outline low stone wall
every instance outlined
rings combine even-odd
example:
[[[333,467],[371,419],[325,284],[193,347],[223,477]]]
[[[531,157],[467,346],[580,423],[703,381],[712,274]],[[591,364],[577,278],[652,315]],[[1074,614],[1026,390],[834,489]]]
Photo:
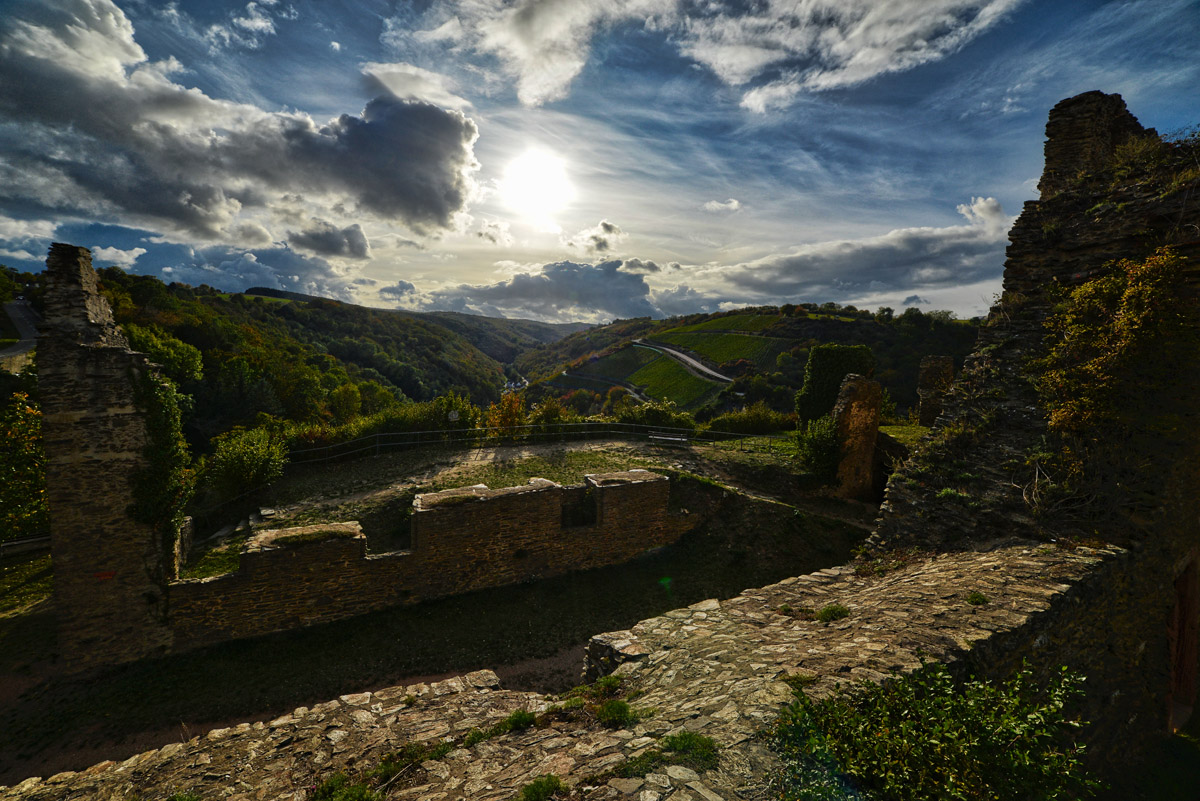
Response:
[[[797,673],[811,678],[806,692],[820,697],[847,680],[879,680],[891,671],[918,668],[921,659],[1006,670],[1015,644],[1056,657],[1090,638],[1107,641],[1103,586],[1123,574],[1129,557],[1117,548],[1065,550],[1011,541],[989,550],[940,555],[883,575],[858,575],[849,567],[832,568],[745,592],[729,600],[709,600],[644,621],[627,631],[597,635],[588,653],[596,674],[614,670],[637,696],[632,706],[656,711],[626,728],[606,729],[582,718],[504,735],[415,766],[412,786],[391,789],[388,798],[412,801],[506,801],[535,776],[554,772],[588,799],[720,801],[767,798],[770,777],[778,763],[760,734],[793,696],[784,678]],[[405,743],[460,737],[472,728],[493,725],[517,708],[543,712],[555,699],[499,690],[494,674],[484,671],[451,680],[349,695],[272,720],[240,725],[86,770],[25,782],[0,794],[0,799],[102,799],[192,791],[207,799],[305,799],[310,788],[337,771],[368,770]],[[702,773],[675,766],[635,779],[595,778],[653,746],[658,738],[685,729],[712,737],[722,746],[719,768]],[[848,607],[850,616],[828,625],[789,614],[785,610],[817,609],[833,601]],[[988,603],[974,606],[966,598],[971,591],[986,594]],[[1125,671],[1131,675],[1144,666],[1130,662]]]
[[[687,517],[668,514],[669,479],[644,470],[589,475],[581,487],[564,487],[544,479],[532,479],[526,486],[492,489],[481,485],[416,496],[414,503],[411,551],[367,555],[365,538],[342,529],[329,539],[287,546],[277,544],[278,535],[305,534],[306,528],[259,535],[246,546],[236,573],[214,578],[174,582],[168,586],[170,628],[175,651],[332,621],[400,605],[624,562],[647,550],[675,542],[691,526]],[[594,504],[590,525],[573,525],[570,512]],[[332,531],[336,525],[306,527]]]

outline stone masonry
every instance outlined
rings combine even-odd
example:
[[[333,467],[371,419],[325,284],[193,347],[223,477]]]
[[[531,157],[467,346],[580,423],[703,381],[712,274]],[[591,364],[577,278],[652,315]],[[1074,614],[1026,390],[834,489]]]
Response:
[[[38,359],[54,571],[54,594],[60,649],[74,668],[131,660],[163,652],[168,646],[165,562],[160,541],[150,525],[130,520],[126,511],[133,501],[132,483],[143,466],[147,435],[143,412],[135,398],[135,379],[151,369],[143,355],[130,350],[98,289],[88,250],[54,243],[47,261],[44,323]]]
[[[492,489],[480,485],[421,495],[414,500],[411,550],[368,555],[365,539],[348,525],[325,525],[260,533],[246,545],[237,572],[214,578],[174,582],[168,587],[171,604],[168,622],[175,652],[223,641],[332,621],[380,609],[627,561],[647,550],[674,542],[690,528],[690,517],[668,513],[669,479],[644,470],[588,475],[583,486],[566,488],[545,479],[531,479],[526,486]],[[332,537],[291,546],[277,545],[278,538],[318,529],[332,532]],[[572,503],[591,505],[586,525],[563,525]]]
[[[832,413],[841,447],[839,463],[837,469],[837,494],[841,497],[857,500],[870,500],[874,493],[875,456],[882,401],[882,389],[879,382],[856,374],[847,374],[843,380]]]

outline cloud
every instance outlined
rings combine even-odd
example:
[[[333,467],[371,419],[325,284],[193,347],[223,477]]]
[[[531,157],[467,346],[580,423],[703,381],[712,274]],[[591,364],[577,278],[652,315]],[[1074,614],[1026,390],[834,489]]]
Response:
[[[207,284],[229,291],[240,291],[255,286],[289,290],[352,302],[355,298],[350,283],[337,272],[330,263],[318,257],[306,256],[282,246],[266,248],[240,249],[222,245],[190,249],[188,257],[162,268],[163,280],[178,281],[192,285]]]
[[[877,236],[851,240],[837,240],[804,245],[790,252],[735,265],[689,268],[689,283],[709,295],[718,295],[744,303],[772,303],[782,301],[844,300],[868,293],[890,291],[895,294],[973,283],[1001,275],[1008,230],[1013,222],[994,198],[974,198],[956,209],[968,221],[963,225],[896,229]]]
[[[130,269],[139,257],[148,251],[144,248],[139,247],[126,250],[114,247],[91,247],[93,261],[117,266],[126,270]]]
[[[589,57],[591,40],[597,32],[620,22],[636,20],[652,24],[674,8],[676,0],[560,0],[556,2],[529,0],[507,3],[500,0],[456,0],[436,5],[419,22],[423,28],[410,29],[413,20],[396,17],[386,25],[383,41],[398,47],[410,41],[417,43],[465,46],[478,52],[495,56],[506,73],[515,78],[517,95],[523,104],[535,106],[565,97],[574,78],[581,72]]]
[[[312,219],[301,233],[288,232],[290,244],[327,256],[342,256],[360,259],[369,259],[371,255],[369,243],[360,225],[356,223],[340,229],[325,220]]]
[[[342,46],[339,41],[333,40],[335,41],[330,41],[329,45],[330,49],[334,52],[341,52]]]
[[[659,290],[652,293],[652,298],[655,305],[667,316],[692,314],[700,312],[714,312],[720,310],[723,302],[722,298],[715,296],[707,296],[686,285],[678,285],[670,289]]]
[[[282,6],[278,0],[256,0],[248,3],[242,10],[229,12],[225,22],[211,25],[204,33],[204,39],[212,48],[243,47],[249,49],[260,48],[266,38],[276,34],[276,20],[298,20],[298,13],[292,6]]]
[[[654,261],[633,258],[624,260],[620,269],[627,272],[648,274],[651,273],[658,273],[662,268]]]
[[[399,223],[421,233],[449,228],[474,196],[476,126],[459,112],[386,94],[369,101],[359,115],[344,114],[321,124],[298,112],[268,112],[251,105],[216,99],[176,83],[171,76],[182,68],[175,60],[151,62],[135,39],[132,24],[111,0],[60,0],[51,6],[26,2],[0,24],[0,115],[8,124],[0,127],[0,210],[35,204],[56,213],[165,226],[177,234],[206,239],[235,235],[247,212],[285,204],[284,196],[298,196],[328,217],[344,206],[360,214]]]
[[[997,24],[1024,0],[887,0],[761,0],[751,3],[736,0],[519,0],[511,4],[497,0],[456,0],[436,5],[423,16],[390,19],[383,40],[397,47],[414,44],[466,47],[496,57],[505,73],[515,78],[518,97],[525,105],[538,105],[561,99],[587,63],[595,36],[620,24],[639,24],[651,31],[664,33],[681,54],[706,67],[728,86],[745,87],[742,106],[757,112],[789,104],[802,91],[818,91],[855,85],[887,73],[906,70],[947,56]]]
[[[400,99],[425,102],[445,108],[464,109],[471,106],[470,102],[454,93],[454,83],[449,77],[406,63],[384,63],[368,62],[362,66],[363,73],[376,87],[381,87]]]
[[[393,285],[381,287],[378,291],[379,295],[383,297],[390,297],[394,299],[398,299],[415,292],[415,286],[409,281],[399,280]]]
[[[484,220],[475,235],[501,247],[512,247],[514,239],[510,232],[510,226],[508,222],[491,220]]]
[[[430,292],[429,308],[480,313],[486,305],[508,316],[555,321],[572,320],[591,321],[644,316],[662,317],[661,311],[649,300],[650,290],[643,277],[620,270],[622,262],[613,260],[593,265],[565,261],[543,266],[540,271],[514,274],[510,279],[489,285],[464,285]]]
[[[741,207],[741,203],[736,199],[730,198],[723,202],[711,200],[703,204],[702,209],[707,212],[714,213],[729,213],[738,211]]]
[[[929,305],[931,302],[917,294],[913,294],[904,298],[902,302],[902,306]]]
[[[611,253],[612,249],[626,239],[628,235],[615,224],[607,220],[601,220],[597,225],[580,231],[568,239],[564,243],[567,247],[578,248],[591,255],[603,255]]]
[[[787,99],[801,89],[824,90],[855,85],[886,73],[906,70],[947,56],[999,22],[1023,0],[815,0],[801,4],[786,0],[769,0],[751,5],[720,2],[697,4],[685,18],[679,45],[682,52],[711,69],[724,83],[739,87],[776,69],[786,76],[767,83],[772,88],[751,90],[745,106],[759,110]]]

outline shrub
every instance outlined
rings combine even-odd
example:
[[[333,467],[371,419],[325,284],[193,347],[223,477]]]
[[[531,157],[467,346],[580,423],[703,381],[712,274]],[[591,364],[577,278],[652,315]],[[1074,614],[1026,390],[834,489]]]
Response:
[[[801,422],[808,422],[830,414],[836,401],[839,390],[846,375],[853,373],[869,376],[874,370],[875,358],[868,346],[854,345],[821,344],[811,348],[805,368],[804,384],[795,397],[795,410]]]
[[[45,458],[41,434],[42,415],[36,404],[25,393],[16,392],[0,410],[0,540],[43,535],[49,528],[49,518],[45,494]]]
[[[266,485],[281,476],[287,461],[287,455],[283,439],[264,429],[258,428],[228,432],[213,439],[214,449],[206,464],[206,477],[222,494],[233,495]]]
[[[772,410],[764,401],[760,401],[739,410],[718,415],[712,418],[708,425],[710,430],[746,434],[767,434],[792,428],[795,424],[792,415]]]
[[[809,422],[797,435],[798,454],[809,472],[824,481],[831,481],[835,477],[840,459],[841,444],[837,432],[836,424],[831,416],[827,415]]]
[[[977,591],[973,591],[968,594],[966,599],[969,604],[974,605],[984,605],[989,603],[989,598],[981,592]]]
[[[823,623],[829,623],[850,616],[850,611],[846,606],[836,603],[831,603],[818,610],[815,615],[816,620]]]
[[[1080,693],[1081,678],[1063,669],[1043,690],[1032,685],[1029,669],[1023,669],[1001,685],[980,681],[955,682],[943,664],[926,665],[907,677],[894,677],[880,685],[865,682],[839,688],[832,696],[816,702],[797,691],[795,702],[781,715],[774,733],[774,744],[785,764],[778,781],[781,798],[787,801],[821,801],[857,797],[869,801],[906,801],[918,799],[1029,799],[1033,801],[1082,797],[1093,794],[1099,785],[1087,777],[1080,760],[1084,747],[1073,743],[1068,735],[1081,724],[1066,714],[1069,701]]]
[[[659,746],[625,762],[614,772],[623,777],[634,777],[643,776],[666,765],[680,765],[699,772],[716,768],[718,764],[718,748],[714,739],[688,731],[683,731],[676,734],[665,737],[660,741]]]
[[[520,801],[546,801],[561,793],[565,793],[568,789],[555,774],[546,774],[521,787],[519,797]]]
[[[600,704],[596,711],[596,718],[602,724],[611,728],[620,728],[636,723],[638,718],[626,701],[615,699],[609,699]]]
[[[696,430],[696,423],[693,417],[688,413],[677,409],[673,401],[659,400],[638,404],[619,404],[616,408],[616,418],[618,422],[651,427],[660,427],[686,429],[692,431]]]

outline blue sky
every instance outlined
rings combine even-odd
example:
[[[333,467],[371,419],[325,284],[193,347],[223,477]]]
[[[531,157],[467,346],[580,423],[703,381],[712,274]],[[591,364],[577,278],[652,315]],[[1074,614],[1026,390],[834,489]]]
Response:
[[[428,2],[271,0],[0,0],[0,264],[37,270],[52,240],[89,246],[97,264],[230,290],[265,284],[374,306],[454,310],[556,321],[679,314],[747,305],[807,301],[951,309],[964,316],[982,313],[998,290],[1008,229],[1024,202],[1035,198],[1046,112],[1060,99],[1093,89],[1120,93],[1143,124],[1167,132],[1200,123],[1200,7],[1192,0],[1034,2],[1030,0],[487,0]]]

